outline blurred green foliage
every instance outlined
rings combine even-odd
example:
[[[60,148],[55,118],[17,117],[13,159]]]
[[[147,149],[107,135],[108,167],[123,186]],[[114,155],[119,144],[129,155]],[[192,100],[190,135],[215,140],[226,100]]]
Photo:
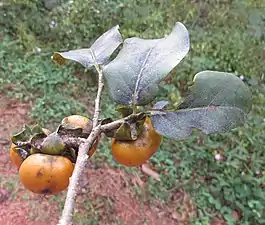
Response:
[[[7,93],[12,97],[32,102],[32,116],[35,121],[54,126],[65,116],[75,113],[90,115],[92,108],[86,109],[86,105],[92,105],[95,94],[95,74],[85,70],[76,63],[59,68],[51,62],[50,57],[53,51],[62,51],[89,46],[95,39],[112,26],[119,24],[124,38],[135,36],[146,38],[155,38],[162,37],[169,32],[176,21],[184,22],[190,32],[191,40],[191,52],[172,72],[162,84],[159,99],[167,99],[177,103],[186,90],[188,83],[197,72],[204,70],[216,70],[230,72],[246,77],[253,94],[253,108],[244,127],[236,129],[228,133],[208,136],[196,133],[186,141],[176,142],[165,139],[157,154],[150,159],[156,170],[161,174],[162,182],[149,181],[148,190],[155,197],[169,203],[173,201],[171,197],[177,189],[183,188],[191,195],[196,206],[197,216],[191,220],[191,224],[203,225],[219,214],[230,224],[253,225],[265,225],[265,121],[265,86],[264,82],[265,64],[265,2],[261,0],[217,0],[207,1],[171,0],[166,1],[150,0],[139,1],[135,0],[90,1],[13,0],[4,2],[0,10],[0,93]],[[109,142],[101,142],[102,151],[92,160],[99,161],[107,160],[114,166],[109,150]],[[115,117],[114,106],[104,92],[102,107],[103,116]],[[238,211],[241,217],[238,224],[232,216],[233,209]],[[214,158],[219,153],[223,159],[219,161]]]

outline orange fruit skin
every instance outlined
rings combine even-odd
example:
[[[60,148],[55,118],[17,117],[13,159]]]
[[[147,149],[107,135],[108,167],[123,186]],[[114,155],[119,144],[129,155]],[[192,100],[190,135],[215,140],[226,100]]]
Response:
[[[118,163],[128,166],[138,166],[143,164],[144,163],[156,152],[160,145],[162,138],[153,128],[150,118],[147,117],[145,121],[143,131],[137,139],[138,140],[132,141],[119,141],[115,139],[112,139],[112,146],[111,150],[114,158]]]
[[[69,184],[69,179],[73,173],[74,167],[72,163],[68,158],[61,156],[50,155],[37,153],[26,158],[20,167],[19,172],[19,177],[22,184],[29,190],[35,193],[40,194],[56,194],[67,188]]]
[[[62,124],[63,123],[69,124],[76,127],[81,128],[85,131],[88,130],[90,131],[91,127],[90,129],[89,125],[92,125],[92,121],[88,118],[80,115],[73,115],[66,117],[62,120]],[[91,157],[95,152],[99,143],[100,136],[94,143],[92,147],[88,152],[89,157]]]
[[[62,121],[62,123],[65,123],[70,124],[74,126],[79,128],[86,129],[89,124],[90,120],[86,117],[79,115],[70,115],[72,116],[65,117]]]
[[[93,145],[92,146],[92,147],[88,152],[89,157],[93,157],[92,156],[95,152],[97,149],[97,145],[98,147],[100,137],[98,137],[95,141]]]
[[[19,169],[22,163],[23,163],[23,159],[21,157],[15,150],[16,146],[17,147],[16,145],[12,143],[9,149],[9,155],[12,163]]]

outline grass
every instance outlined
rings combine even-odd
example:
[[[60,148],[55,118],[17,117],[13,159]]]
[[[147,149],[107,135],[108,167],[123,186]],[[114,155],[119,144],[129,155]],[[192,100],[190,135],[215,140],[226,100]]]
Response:
[[[182,94],[187,90],[187,86],[197,72],[208,69],[232,72],[239,75],[243,74],[249,79],[248,83],[253,95],[253,107],[245,126],[224,134],[206,136],[198,132],[187,140],[179,142],[165,140],[159,150],[151,160],[152,165],[161,175],[161,183],[149,178],[147,190],[153,198],[171,204],[174,191],[184,189],[191,196],[196,208],[197,215],[190,223],[200,225],[208,224],[216,215],[220,215],[230,224],[237,224],[231,213],[236,209],[241,216],[239,223],[243,225],[264,224],[265,198],[265,187],[264,122],[265,88],[264,84],[265,58],[264,50],[265,40],[264,2],[255,0],[215,1],[125,1],[94,1],[89,5],[80,0],[76,0],[72,5],[64,4],[51,10],[45,9],[39,1],[25,1],[18,3],[11,1],[0,9],[0,14],[6,16],[0,18],[0,24],[3,28],[0,37],[0,92],[7,93],[12,98],[16,98],[32,103],[31,116],[35,121],[51,128],[56,126],[65,115],[76,114],[91,115],[95,89],[95,73],[84,70],[81,66],[75,64],[59,67],[51,62],[50,57],[53,51],[73,49],[79,47],[87,47],[95,38],[115,24],[119,24],[124,37],[137,36],[147,38],[161,37],[168,32],[176,21],[182,21],[188,28],[190,32],[192,48],[188,56],[176,68],[162,85],[159,99],[169,98],[172,102],[177,102]],[[109,140],[100,143],[101,152],[95,157],[91,161],[99,166],[107,161],[110,165],[122,168],[113,161],[109,149]],[[117,117],[114,106],[104,91],[102,106],[102,117]],[[98,224],[100,219],[89,201],[86,206],[94,219],[90,220],[87,215],[74,218],[80,224]],[[217,153],[222,154],[225,160],[216,162],[215,157]],[[56,27],[49,28],[50,21],[56,21]],[[24,20],[31,15],[32,20]],[[125,170],[135,172],[134,168]],[[140,190],[135,191],[141,196]]]

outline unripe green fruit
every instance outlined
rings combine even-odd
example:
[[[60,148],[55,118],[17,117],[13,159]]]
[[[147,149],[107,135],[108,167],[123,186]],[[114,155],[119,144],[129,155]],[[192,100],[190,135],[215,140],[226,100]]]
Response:
[[[44,140],[42,144],[41,152],[45,154],[56,155],[60,155],[63,151],[65,149],[65,145],[60,137],[57,133],[53,133],[49,135],[48,135]]]

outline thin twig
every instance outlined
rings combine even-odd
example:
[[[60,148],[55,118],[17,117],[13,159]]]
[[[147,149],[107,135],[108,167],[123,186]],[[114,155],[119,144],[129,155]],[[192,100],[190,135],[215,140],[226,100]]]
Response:
[[[142,172],[148,175],[149,176],[153,177],[155,180],[160,181],[160,177],[158,173],[150,168],[147,164],[142,164],[144,165],[141,165]]]
[[[89,157],[88,157],[87,153],[98,136],[103,132],[109,131],[117,128],[126,120],[133,120],[142,114],[133,114],[123,119],[112,122],[111,123],[102,125],[98,123],[99,119],[100,111],[100,100],[102,92],[104,86],[103,79],[103,74],[101,69],[97,64],[95,67],[99,75],[98,80],[98,88],[97,95],[95,101],[95,109],[93,119],[93,127],[91,132],[89,136],[79,147],[77,159],[74,171],[70,180],[69,186],[62,215],[58,225],[72,225],[72,218],[75,206],[75,202],[77,193],[77,186],[78,188],[80,178],[83,172],[84,172],[85,166]]]
[[[98,88],[97,95],[95,101],[95,108],[93,120],[93,128],[95,128],[97,126],[99,118],[100,112],[100,100],[103,88],[104,87],[103,74],[101,67],[97,64],[95,64],[95,67],[98,73]],[[92,50],[91,53],[91,54],[94,60],[96,60],[96,58]]]
[[[70,182],[67,194],[63,211],[62,216],[60,220],[58,225],[71,225],[72,223],[72,218],[75,206],[75,201],[77,193],[77,189],[79,182],[81,176],[85,168],[85,165],[87,162],[88,157],[87,152],[91,147],[93,142],[100,133],[100,126],[99,126],[92,130],[92,131],[85,143],[80,145],[77,159],[74,171],[72,177],[70,178]]]
[[[72,223],[72,218],[75,206],[75,202],[77,193],[77,186],[78,188],[80,178],[84,171],[88,158],[89,158],[87,154],[88,150],[92,147],[92,145],[96,138],[100,135],[101,129],[100,130],[100,125],[98,125],[98,121],[100,112],[100,99],[102,91],[104,86],[103,79],[103,74],[101,69],[98,65],[94,65],[98,73],[98,88],[97,95],[95,101],[95,111],[93,119],[93,128],[89,136],[85,142],[85,143],[80,145],[79,148],[76,164],[72,176],[70,180],[69,186],[66,198],[64,207],[61,218],[58,224],[59,225],[71,225]]]

